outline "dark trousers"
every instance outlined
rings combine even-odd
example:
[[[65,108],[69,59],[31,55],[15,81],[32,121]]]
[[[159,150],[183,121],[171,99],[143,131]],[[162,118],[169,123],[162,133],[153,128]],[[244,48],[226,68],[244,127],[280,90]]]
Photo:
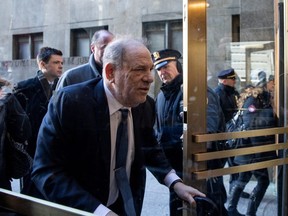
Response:
[[[209,198],[217,205],[219,212],[220,215],[223,216],[227,215],[227,211],[224,205],[227,200],[227,195],[225,187],[223,181],[223,177],[221,176],[218,177],[210,178],[207,180],[207,197]]]
[[[239,173],[234,173],[236,174],[231,174],[230,176],[229,183],[231,184],[235,183],[235,182],[238,178],[239,177]],[[231,167],[237,166],[239,165],[234,162],[234,157],[230,157],[229,159],[228,157],[228,166]]]
[[[255,176],[257,180],[257,184],[254,189],[253,191],[257,192],[260,191],[266,191],[266,190],[268,187],[270,182],[269,180],[268,169],[266,168],[262,169],[252,171],[244,172],[243,172],[239,174],[239,177],[237,181],[237,184],[241,186],[242,189],[244,189],[247,184],[250,180],[253,174]]]

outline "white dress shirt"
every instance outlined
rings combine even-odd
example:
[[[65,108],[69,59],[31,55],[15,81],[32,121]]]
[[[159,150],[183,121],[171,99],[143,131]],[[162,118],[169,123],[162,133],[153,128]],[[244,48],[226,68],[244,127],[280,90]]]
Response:
[[[108,103],[110,118],[111,143],[111,152],[110,175],[110,187],[108,201],[105,206],[101,204],[94,212],[95,215],[105,215],[111,210],[106,207],[114,203],[117,199],[119,195],[119,191],[116,184],[115,174],[114,172],[116,160],[116,144],[117,128],[120,123],[121,119],[121,113],[119,109],[125,108],[129,109],[127,122],[128,124],[128,149],[126,167],[127,174],[129,179],[131,171],[131,166],[134,159],[135,149],[134,144],[133,121],[131,112],[131,108],[125,107],[118,102],[114,97],[107,87],[104,81],[104,88]],[[166,176],[164,180],[165,185],[169,187],[173,182],[180,178],[176,174],[175,170],[171,170]]]
[[[104,88],[106,95],[108,103],[110,118],[111,143],[111,151],[110,174],[110,187],[108,201],[105,206],[108,206],[114,203],[117,199],[119,195],[119,191],[117,187],[115,176],[115,172],[114,172],[116,160],[116,144],[117,128],[120,123],[121,119],[121,114],[120,109],[125,108],[129,110],[128,115],[127,123],[128,137],[128,149],[126,167],[127,174],[129,179],[131,171],[131,166],[134,159],[135,150],[134,145],[133,121],[131,112],[131,108],[125,107],[118,102],[111,93],[107,87],[104,81]],[[111,210],[104,206],[105,205],[101,205],[93,212],[97,215],[105,215]]]

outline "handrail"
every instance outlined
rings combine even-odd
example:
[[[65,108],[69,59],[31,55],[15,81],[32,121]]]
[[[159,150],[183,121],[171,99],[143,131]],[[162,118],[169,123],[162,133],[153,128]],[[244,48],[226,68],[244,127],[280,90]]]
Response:
[[[231,132],[208,134],[198,134],[192,135],[192,142],[194,142],[198,143],[211,141],[220,140],[226,140],[238,138],[255,137],[259,136],[263,136],[279,134],[288,133],[288,127],[277,127],[273,128],[264,129],[254,130],[250,130],[238,132]]]
[[[288,158],[281,158],[277,159],[271,160],[266,161],[249,164],[244,165],[240,165],[231,167],[227,167],[218,169],[212,169],[201,171],[192,171],[192,168],[191,171],[192,174],[194,179],[198,180],[210,178],[231,174],[249,171],[265,168],[282,165],[284,164],[288,164]]]
[[[275,151],[279,150],[288,149],[288,143],[287,142],[283,143],[278,143],[261,145],[257,146],[226,150],[211,152],[196,152],[192,153],[192,158],[194,162],[199,163],[210,160],[232,157],[239,155],[245,155],[263,152]],[[195,167],[191,167],[191,172],[193,176],[196,180],[204,179],[214,177],[241,172],[250,171],[257,169],[266,168],[279,165],[288,164],[288,158],[276,158],[278,159],[269,160],[261,162],[248,164],[244,165],[239,165],[235,167],[227,167],[218,169],[200,170],[195,170]],[[264,129],[225,133],[205,134],[192,135],[192,141],[197,144],[203,144],[204,142],[242,138],[272,135],[288,133],[288,127],[279,127],[275,128]],[[204,166],[196,166],[199,168]]]
[[[288,143],[278,143],[280,144],[259,145],[261,146],[249,147],[236,149],[226,150],[214,152],[210,152],[196,153],[192,155],[194,161],[204,161],[223,158],[233,157],[237,155],[245,155],[257,153],[262,152],[266,152],[284,149],[288,149]]]
[[[95,216],[95,214],[69,207],[51,202],[36,198],[0,188],[0,207],[22,215],[33,216],[52,216],[50,215],[57,216]]]

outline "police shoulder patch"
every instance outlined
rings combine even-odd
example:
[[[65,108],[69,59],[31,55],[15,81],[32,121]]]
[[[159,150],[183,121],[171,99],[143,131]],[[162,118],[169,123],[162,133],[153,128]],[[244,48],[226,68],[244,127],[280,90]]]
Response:
[[[249,112],[255,112],[256,110],[256,108],[253,104],[249,106],[248,109]]]

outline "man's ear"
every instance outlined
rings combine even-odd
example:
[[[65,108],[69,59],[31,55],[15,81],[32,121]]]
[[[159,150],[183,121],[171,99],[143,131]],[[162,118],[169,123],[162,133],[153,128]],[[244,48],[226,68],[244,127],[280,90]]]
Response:
[[[91,46],[90,44],[90,49],[93,54],[95,50],[95,45],[93,43]]]
[[[46,68],[45,64],[46,66],[45,62],[41,60],[39,63],[39,69],[43,71],[44,70],[46,70]]]
[[[109,63],[104,66],[104,67],[106,79],[110,81],[110,82],[113,81],[114,81],[114,65],[110,63]]]

